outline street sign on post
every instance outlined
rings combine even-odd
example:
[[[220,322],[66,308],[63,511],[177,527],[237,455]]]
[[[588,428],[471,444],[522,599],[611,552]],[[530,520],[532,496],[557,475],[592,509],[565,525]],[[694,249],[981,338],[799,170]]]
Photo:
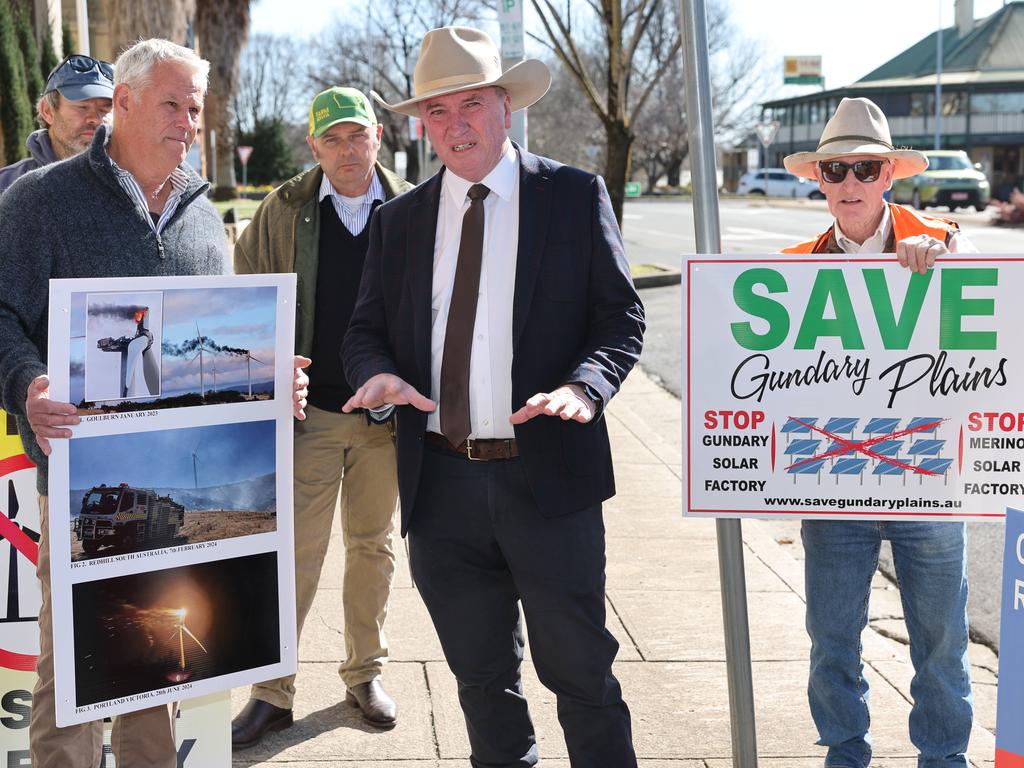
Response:
[[[762,145],[766,148],[774,142],[781,124],[781,122],[772,120],[758,123],[754,128]]]
[[[625,182],[625,197],[640,197],[642,190],[640,182],[630,181]]]
[[[779,121],[765,121],[755,125],[755,130],[761,143],[764,148],[763,159],[761,166],[765,189],[765,196],[767,197],[770,183],[769,174],[765,169],[768,164],[767,149],[774,141],[781,124]]]
[[[697,250],[701,254],[721,253],[721,235],[718,204],[709,56],[705,0],[681,0],[680,27],[684,55],[685,101],[691,157],[694,220]],[[725,643],[732,743],[732,760],[734,768],[757,768],[756,733],[741,521],[737,519],[717,519],[716,523]]]
[[[247,164],[253,152],[254,148],[251,146],[237,146],[236,150],[243,169],[243,178],[242,185],[247,187]]]
[[[501,44],[502,69],[506,70],[523,60],[525,53],[523,14],[523,7],[525,0],[497,0],[497,6]],[[512,114],[512,124],[509,134],[510,138],[524,149],[527,149],[527,109],[522,109]]]
[[[1000,625],[999,683],[997,697],[997,719],[995,768],[1018,768],[1024,765],[1024,733],[1019,726],[1024,713],[1024,653],[1021,648],[1024,641],[1024,512],[1008,508],[1005,523],[1005,540]]]

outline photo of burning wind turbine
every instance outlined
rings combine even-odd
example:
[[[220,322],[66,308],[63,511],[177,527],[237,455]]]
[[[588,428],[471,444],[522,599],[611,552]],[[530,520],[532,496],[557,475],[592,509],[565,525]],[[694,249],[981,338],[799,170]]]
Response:
[[[86,354],[85,379],[85,394],[88,399],[98,402],[160,397],[161,391],[161,341],[162,295],[156,291],[146,293],[90,294],[87,299],[85,333]]]
[[[136,333],[133,337],[123,336],[116,339],[110,337],[102,338],[97,341],[97,346],[101,351],[120,353],[120,398],[155,396],[159,394],[159,370],[156,361],[156,353],[152,351],[154,338],[152,333],[146,326],[146,319],[149,313],[149,307],[139,307],[134,310],[133,316],[136,324]]]
[[[74,703],[76,707],[199,682],[279,663],[282,657],[277,553],[272,551],[80,582],[72,585],[72,633],[68,643],[73,643]],[[145,700],[141,706],[152,706],[152,700]]]
[[[207,649],[195,634],[187,627],[185,620],[187,609],[182,607],[169,612],[177,619],[177,628],[167,640],[172,642],[176,636],[179,649],[179,661],[178,668],[167,673],[167,679],[175,683],[183,682],[189,679],[190,675],[187,668],[185,646],[185,634],[202,650],[204,654],[208,654]]]
[[[278,297],[275,286],[164,289],[160,291],[86,292],[71,294],[70,341],[70,401],[77,405],[81,414],[216,405],[273,400],[275,396]]]

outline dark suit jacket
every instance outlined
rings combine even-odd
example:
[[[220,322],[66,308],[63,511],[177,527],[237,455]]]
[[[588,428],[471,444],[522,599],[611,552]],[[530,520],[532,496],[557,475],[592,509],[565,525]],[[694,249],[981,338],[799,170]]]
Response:
[[[517,411],[533,394],[550,391],[568,382],[582,382],[599,394],[603,409],[640,356],[644,326],[644,310],[630,277],[620,235],[602,178],[520,150],[519,236],[513,309],[512,409]],[[442,171],[410,192],[380,206],[371,223],[369,246],[357,303],[341,352],[347,377],[355,389],[380,372],[395,373],[426,396],[430,397],[431,284]],[[614,477],[604,412],[586,425],[542,415],[514,428],[527,478],[541,512],[548,517],[564,514],[599,503],[614,494]],[[403,535],[414,512],[422,462],[426,414],[406,405],[397,409],[397,456]]]

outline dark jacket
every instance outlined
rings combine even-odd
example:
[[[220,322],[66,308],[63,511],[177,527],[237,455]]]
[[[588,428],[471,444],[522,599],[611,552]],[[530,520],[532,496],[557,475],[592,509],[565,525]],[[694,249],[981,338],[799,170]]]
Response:
[[[39,129],[30,134],[26,141],[26,146],[30,153],[29,157],[0,169],[0,195],[19,178],[33,170],[57,162],[59,158],[56,155],[52,147],[47,129]]]
[[[533,394],[550,391],[568,382],[583,382],[600,396],[602,407],[608,403],[640,356],[644,326],[643,307],[633,285],[608,193],[601,178],[520,150],[519,235],[513,311],[512,411],[519,409]],[[382,371],[397,374],[423,394],[430,396],[431,284],[442,171],[414,190],[380,207],[371,224],[370,241],[358,302],[341,351],[347,377],[354,389]],[[543,515],[554,516],[591,506],[614,495],[614,479],[606,423],[602,415],[587,425],[540,416],[514,428],[530,487]],[[426,414],[407,406],[397,408],[397,452],[403,535],[413,514],[422,461]]]
[[[40,493],[47,493],[47,463],[24,416],[27,388],[34,378],[47,372],[48,279],[64,278],[202,275],[221,274],[226,266],[227,246],[222,221],[204,194],[209,185],[186,166],[181,166],[190,179],[177,210],[159,236],[152,230],[148,217],[120,187],[105,146],[108,128],[100,126],[87,152],[28,174],[0,198],[0,405],[9,413],[16,415],[26,454],[39,467],[38,484]]]

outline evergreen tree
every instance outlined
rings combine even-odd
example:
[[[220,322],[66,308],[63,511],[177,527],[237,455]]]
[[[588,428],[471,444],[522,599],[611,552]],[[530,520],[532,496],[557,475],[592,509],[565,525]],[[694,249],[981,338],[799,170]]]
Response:
[[[43,46],[40,55],[40,64],[39,69],[44,88],[49,73],[55,68],[59,60],[54,49],[52,31],[48,26],[43,36]]]
[[[254,149],[247,168],[247,181],[250,185],[279,184],[302,170],[296,162],[286,139],[284,125],[278,120],[257,120],[252,132],[242,131],[237,134],[236,146],[252,146]],[[236,152],[234,160],[237,179],[242,180],[242,168]]]
[[[76,52],[76,47],[71,29],[69,25],[65,23],[62,26],[62,40],[63,56],[66,57]]]
[[[19,46],[14,14],[9,0],[0,0],[0,83],[5,84],[0,90],[0,121],[2,125],[4,141],[4,163],[9,164],[26,156],[25,140],[33,128],[32,106],[28,98],[24,62]]]
[[[40,60],[34,32],[26,9],[15,10],[15,28],[22,56],[28,97],[30,104],[34,105],[42,93],[45,83],[44,77],[40,72]]]

